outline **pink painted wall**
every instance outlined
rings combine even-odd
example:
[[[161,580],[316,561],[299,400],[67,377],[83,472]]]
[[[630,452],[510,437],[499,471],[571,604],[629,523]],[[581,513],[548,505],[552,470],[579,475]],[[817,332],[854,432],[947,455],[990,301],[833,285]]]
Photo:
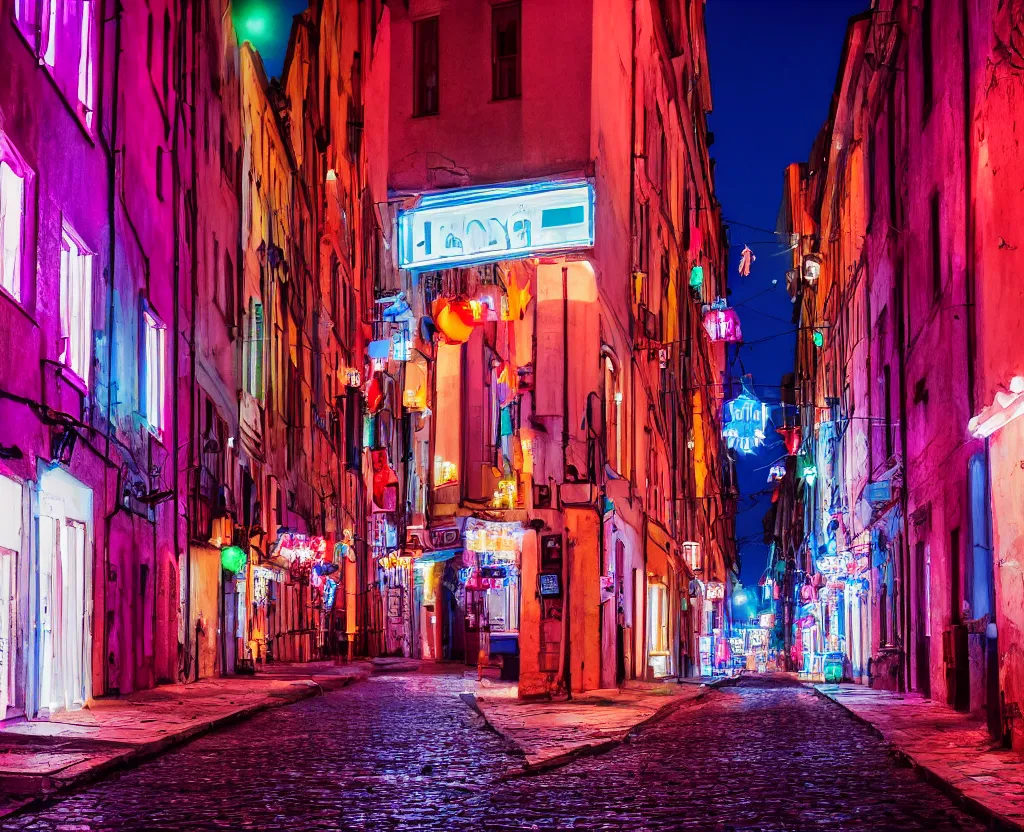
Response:
[[[1024,323],[1024,286],[1019,278],[1024,270],[1024,242],[1019,231],[1024,225],[1020,145],[1024,138],[1024,90],[1020,56],[1008,48],[1014,28],[1019,43],[1022,23],[1011,16],[1012,4],[1001,4],[993,0],[971,0],[970,7],[973,149],[972,164],[973,248],[970,265],[976,273],[979,344],[976,411],[991,405],[997,392],[1005,390],[1013,376],[1024,375],[1024,359],[1016,335]],[[1024,501],[1024,423],[1018,419],[991,436],[989,447],[991,471],[997,625],[1001,686],[1007,702],[1024,706]],[[1024,747],[1024,724],[1016,719],[1013,740],[1015,747]]]
[[[389,187],[398,190],[417,190],[525,179],[585,169],[593,154],[590,146],[593,31],[594,4],[588,0],[524,0],[522,14],[522,96],[519,100],[491,101],[491,5],[473,0],[414,0],[406,11],[400,6],[391,6],[391,57],[389,101]],[[440,84],[439,115],[413,118],[413,21],[439,14]]]

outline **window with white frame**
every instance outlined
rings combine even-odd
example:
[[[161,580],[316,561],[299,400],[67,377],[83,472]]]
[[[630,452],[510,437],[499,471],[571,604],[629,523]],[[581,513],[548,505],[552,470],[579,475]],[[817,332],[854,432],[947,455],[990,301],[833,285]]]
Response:
[[[60,270],[61,341],[59,359],[81,379],[88,384],[91,355],[92,273],[93,255],[65,222],[62,230]]]
[[[92,127],[94,114],[96,34],[95,16],[97,3],[93,0],[15,0],[15,19],[19,29],[33,51],[54,77],[64,95],[88,127]]]
[[[26,204],[26,185],[29,173],[27,168],[4,133],[0,130],[0,287],[17,300],[21,301],[21,276],[23,253]]]
[[[142,312],[143,350],[140,372],[140,396],[143,408],[143,413],[151,432],[160,436],[165,426],[166,337],[166,328],[149,307],[145,304]]]
[[[264,401],[264,315],[262,303],[251,297],[247,315],[244,348],[246,363],[246,391],[260,402]]]

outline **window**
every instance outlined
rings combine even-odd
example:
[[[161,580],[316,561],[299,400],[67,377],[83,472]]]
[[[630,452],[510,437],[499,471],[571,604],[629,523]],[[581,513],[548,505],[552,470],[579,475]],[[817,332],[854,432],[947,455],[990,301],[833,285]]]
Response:
[[[885,365],[883,372],[883,394],[885,441],[886,464],[888,465],[888,460],[892,458],[895,450],[895,441],[893,421],[892,398],[891,369],[889,365]]]
[[[607,354],[603,357],[604,369],[605,428],[606,434],[606,456],[608,462],[617,473],[623,473],[622,460],[622,404],[623,398],[618,379],[618,374],[615,362],[611,356]]]
[[[60,272],[61,339],[59,361],[70,369],[84,382],[88,383],[91,358],[92,268],[93,254],[87,250],[75,233],[65,224],[62,230]]]
[[[226,321],[229,326],[234,326],[235,322],[235,275],[234,266],[229,253],[225,252],[224,263],[223,283],[224,287],[224,310]]]
[[[439,111],[439,17],[433,17],[414,22],[414,116],[436,115]]]
[[[93,118],[95,43],[93,20],[96,3],[92,0],[17,0],[15,7],[15,19],[20,31],[34,52],[51,73],[65,97],[72,105],[87,127],[91,128]]]
[[[494,6],[492,10],[492,97],[496,100],[518,98],[521,94],[521,2],[515,2]]]
[[[244,346],[246,358],[245,390],[260,402],[264,401],[264,374],[263,370],[264,354],[264,316],[262,303],[250,298]]]
[[[157,197],[160,201],[164,201],[164,181],[165,151],[159,147],[156,150],[155,173],[155,188]]]
[[[922,120],[926,122],[932,109],[934,96],[933,32],[933,8],[934,0],[924,0],[921,19],[922,55]]]
[[[163,324],[145,304],[142,312],[143,334],[143,353],[140,371],[140,397],[143,407],[143,414],[147,421],[151,432],[159,436],[165,427],[165,406],[166,353],[165,348],[166,330]]]
[[[660,109],[658,112],[659,148],[658,183],[661,193],[667,198],[668,194],[666,189],[669,175],[668,166],[668,157],[667,138]],[[668,207],[666,202],[664,209],[667,213]]]
[[[930,251],[932,279],[933,298],[936,302],[941,297],[942,287],[941,250],[940,208],[938,191],[932,194],[930,202]]]
[[[4,134],[0,131],[0,256],[0,287],[17,300],[21,301],[21,276],[26,204],[26,185],[28,170]]]
[[[213,294],[214,302],[217,308],[224,312],[225,308],[225,303],[222,295],[224,288],[223,282],[217,279],[217,272],[220,262],[220,243],[214,234],[213,241],[213,253],[208,270],[208,278],[211,282],[211,286]]]

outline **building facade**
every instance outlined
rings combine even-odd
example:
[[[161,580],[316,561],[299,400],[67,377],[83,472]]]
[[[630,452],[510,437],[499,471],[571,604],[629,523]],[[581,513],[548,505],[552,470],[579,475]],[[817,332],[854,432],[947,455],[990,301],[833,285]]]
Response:
[[[323,0],[295,17],[281,77],[269,78],[257,51],[236,39],[231,6],[14,0],[3,6],[0,39],[12,81],[0,89],[0,447],[0,540],[0,719],[44,716],[106,695],[329,656],[397,654],[500,666],[528,694],[610,687],[624,680],[707,673],[735,571],[731,461],[720,440],[725,349],[702,324],[706,310],[726,293],[727,249],[708,150],[709,80],[701,3],[651,2],[388,3]]]
[[[711,343],[700,324],[703,304],[725,294],[725,243],[707,150],[706,121],[710,95],[701,9],[674,3],[526,3],[492,5],[458,2],[387,8],[385,40],[390,81],[388,118],[372,141],[387,147],[387,211],[376,283],[376,310],[366,363],[368,444],[374,474],[368,543],[379,586],[376,650],[477,664],[499,657],[525,695],[613,686],[624,679],[700,673],[700,638],[721,627],[722,605],[705,607],[705,583],[728,584],[735,561],[719,419],[725,346]],[[605,60],[607,49],[624,56],[621,62]]]
[[[914,691],[986,717],[993,736],[1007,739],[1020,733],[1019,584],[1011,575],[1017,510],[1011,495],[1015,350],[993,339],[1019,312],[1018,292],[1006,283],[1014,250],[999,229],[1018,207],[1004,184],[1015,175],[998,160],[1020,131],[1006,109],[1019,93],[1020,4],[932,0],[928,2],[881,2],[850,22],[829,118],[806,163],[787,169],[783,217],[795,251],[790,286],[799,326],[795,378],[802,441],[797,455],[797,500],[789,520],[794,557],[785,572],[794,576],[793,598],[803,605],[799,635],[818,658],[834,650],[846,655],[846,674],[871,685]],[[802,669],[820,671],[805,659]]]

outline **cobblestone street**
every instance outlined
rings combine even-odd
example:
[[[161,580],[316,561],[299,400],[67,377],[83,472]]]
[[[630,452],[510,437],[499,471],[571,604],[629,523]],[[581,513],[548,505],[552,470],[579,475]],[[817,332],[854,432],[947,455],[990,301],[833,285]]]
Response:
[[[379,676],[339,692],[264,713],[235,727],[205,737],[152,762],[67,797],[42,810],[6,819],[4,830],[101,830],[554,829],[693,830],[982,829],[909,769],[897,767],[867,729],[807,689],[751,680],[713,692],[704,702],[675,711],[668,719],[643,731],[633,743],[541,776],[502,778],[514,763],[505,746],[456,695],[471,686],[459,675],[422,673]]]

